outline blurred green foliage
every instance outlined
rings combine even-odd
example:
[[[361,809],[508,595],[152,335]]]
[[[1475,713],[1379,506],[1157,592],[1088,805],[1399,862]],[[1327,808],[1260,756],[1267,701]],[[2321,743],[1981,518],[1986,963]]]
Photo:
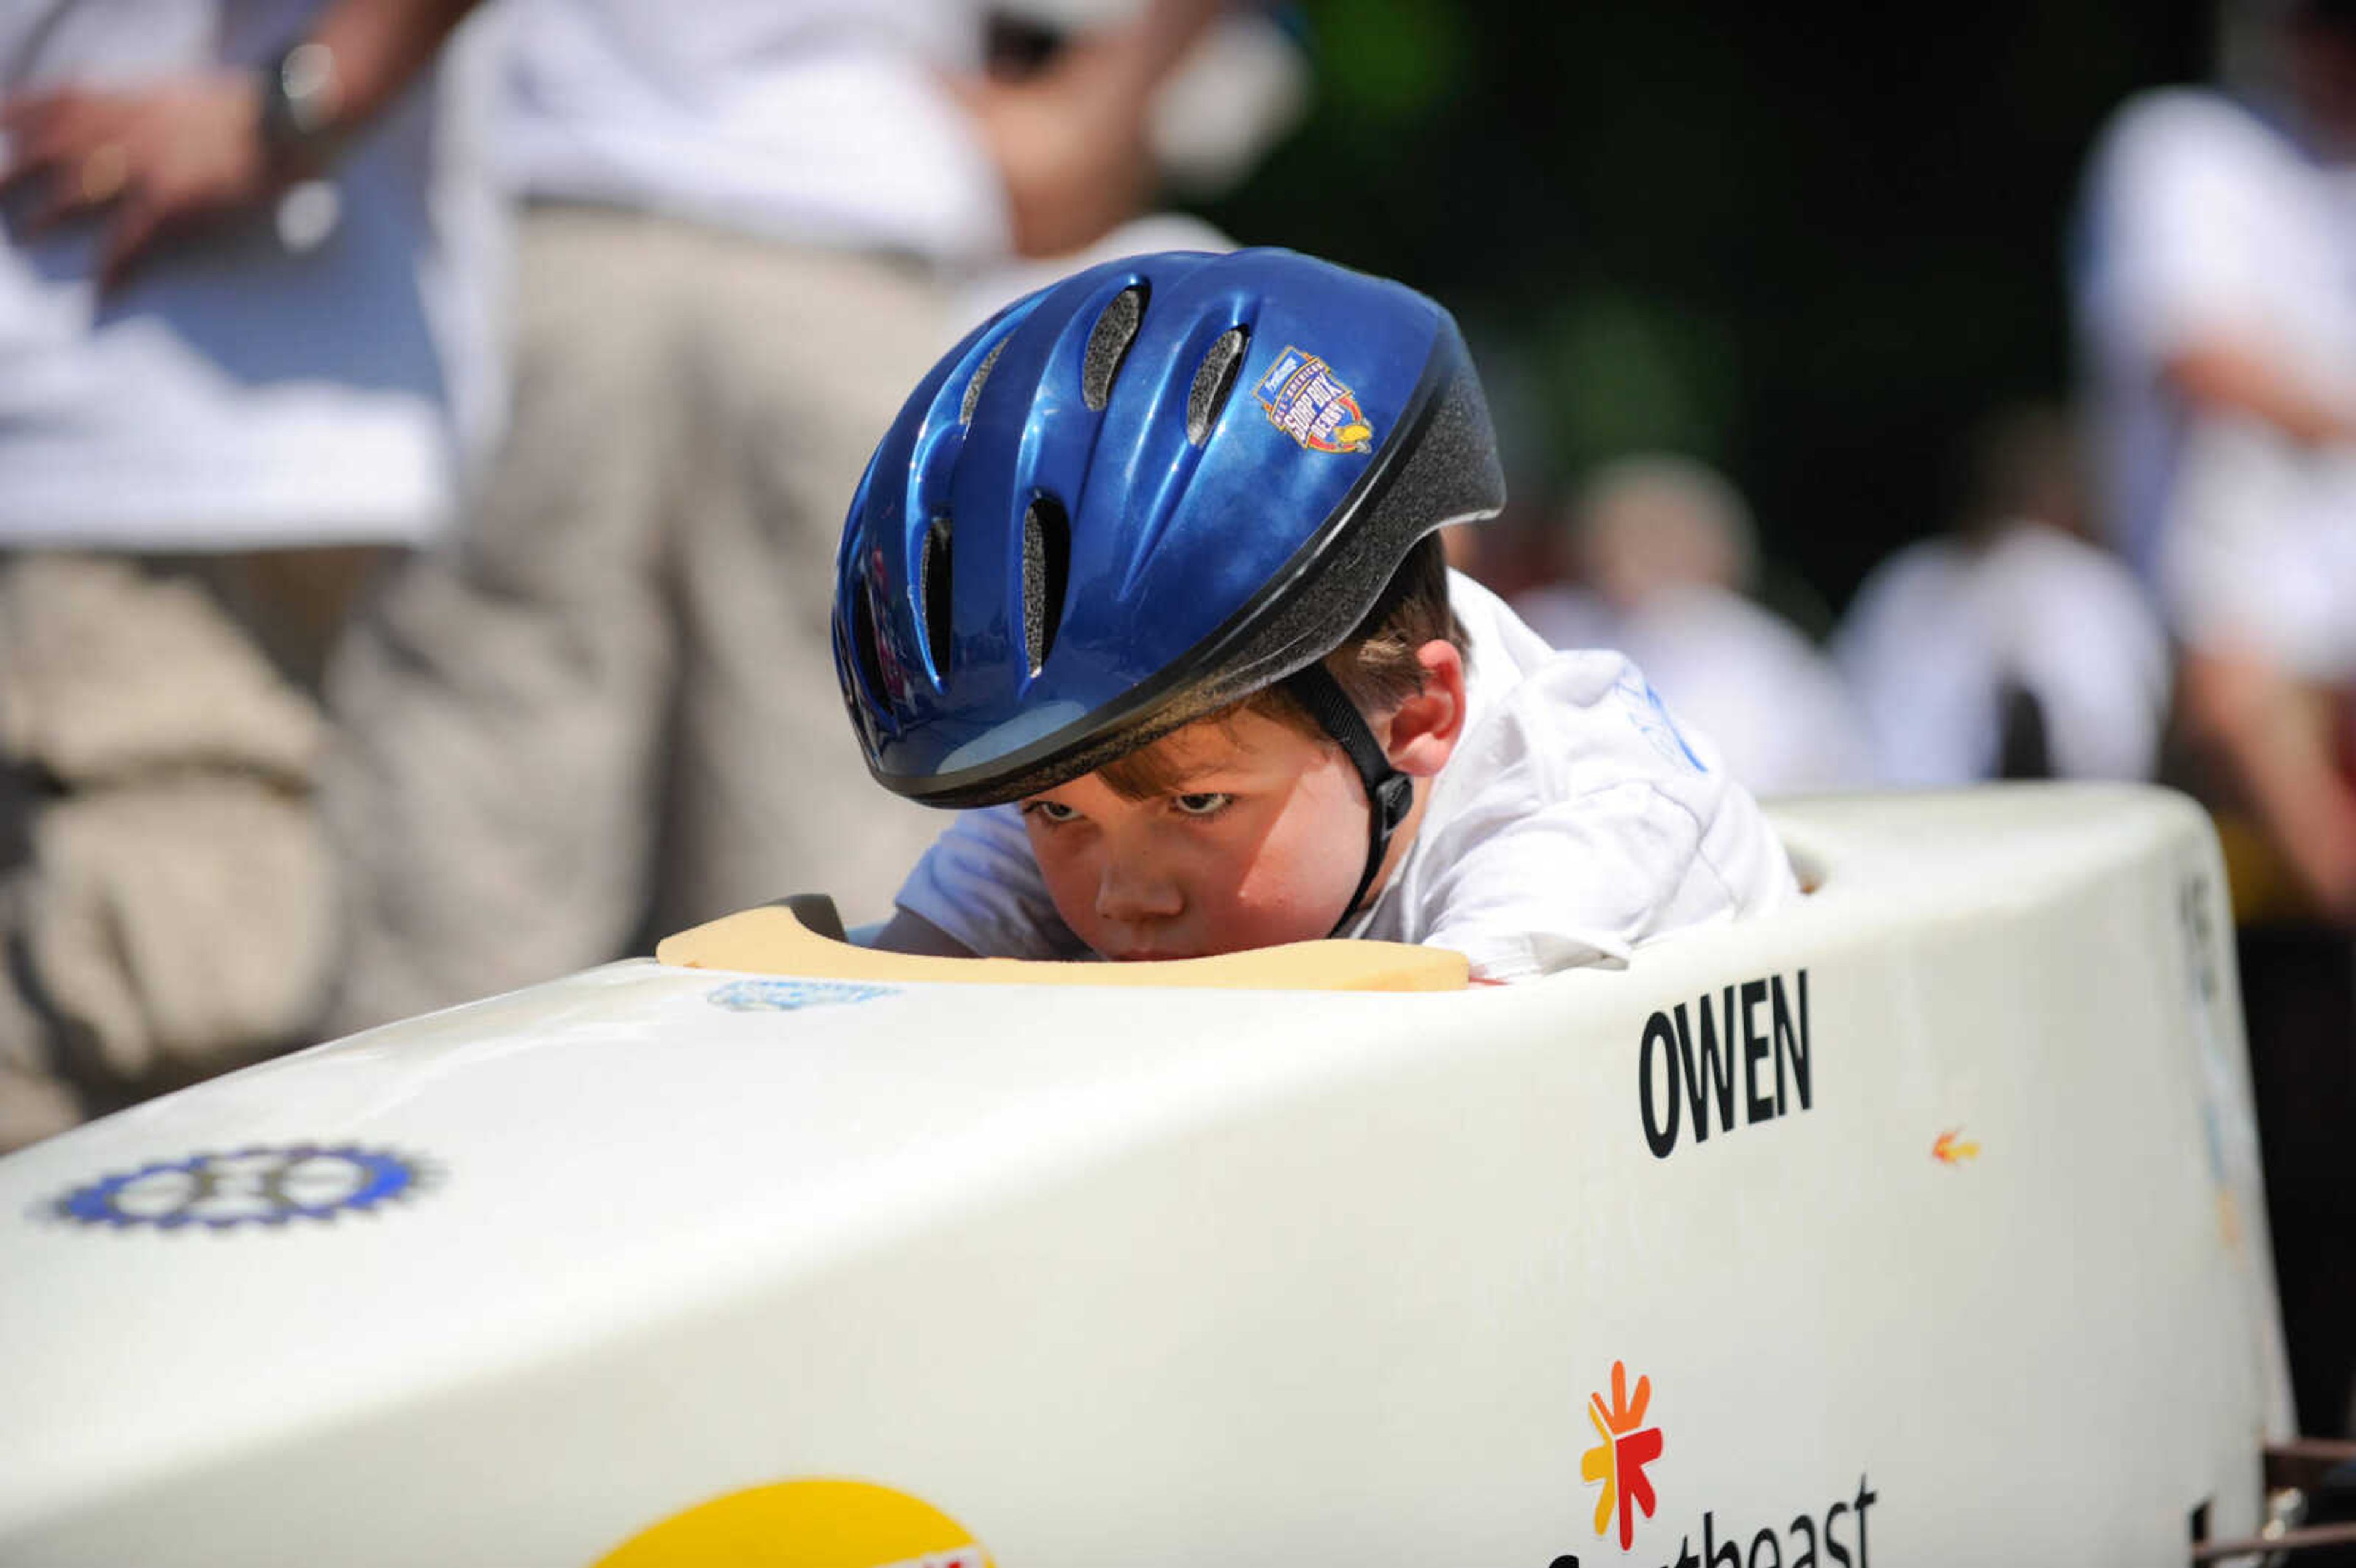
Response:
[[[2136,88],[2201,75],[2212,17],[2205,6],[2118,0],[2015,0],[1965,7],[1764,6],[1723,3],[1451,4],[1444,0],[1309,0],[1319,100],[1309,122],[1249,183],[1206,214],[1245,241],[1290,244],[1414,283],[1459,313],[1492,385],[1519,507],[1537,514],[1589,464],[1633,448],[1663,444],[1719,462],[1753,498],[1769,549],[1836,603],[1887,549],[1946,522],[1952,451],[1960,433],[1998,404],[2067,393],[2071,366],[2063,274],[2067,222],[2083,158],[2104,117]]]
[[[1331,112],[1361,127],[1396,123],[1425,114],[1455,91],[1466,69],[1470,37],[1462,8],[1439,0],[1360,0],[1347,8],[1347,26],[1333,26],[1332,16],[1320,32],[1321,71]]]

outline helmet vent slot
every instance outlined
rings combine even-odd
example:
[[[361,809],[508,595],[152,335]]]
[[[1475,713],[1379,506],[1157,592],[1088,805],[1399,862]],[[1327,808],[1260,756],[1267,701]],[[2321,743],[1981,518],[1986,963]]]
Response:
[[[1031,674],[1037,675],[1051,654],[1062,616],[1069,572],[1070,525],[1063,506],[1052,496],[1040,496],[1024,513],[1022,566],[1024,639]]]
[[[879,653],[877,633],[871,593],[863,578],[851,596],[851,631],[853,652],[859,673],[873,701],[889,705],[893,695],[885,680]]]
[[[1087,342],[1082,368],[1082,391],[1085,403],[1093,411],[1102,411],[1108,403],[1112,385],[1139,330],[1148,291],[1142,283],[1130,285],[1113,297],[1099,315]]]
[[[1215,340],[1199,366],[1189,392],[1186,411],[1186,429],[1189,442],[1197,446],[1205,444],[1235,385],[1248,344],[1249,329],[1240,325],[1226,331]]]
[[[922,586],[922,613],[927,651],[936,677],[947,676],[952,638],[951,562],[951,530],[948,517],[943,516],[933,520],[923,542],[919,577]]]
[[[1002,336],[988,351],[969,379],[961,399],[958,418],[960,424],[969,423],[985,383],[1012,335]]]

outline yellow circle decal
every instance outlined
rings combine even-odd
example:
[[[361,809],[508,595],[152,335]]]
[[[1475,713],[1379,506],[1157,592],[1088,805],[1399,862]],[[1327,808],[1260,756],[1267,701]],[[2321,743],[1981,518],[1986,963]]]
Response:
[[[991,1561],[968,1530],[916,1498],[876,1484],[845,1479],[798,1479],[727,1494],[655,1524],[600,1560],[594,1568],[992,1568]]]

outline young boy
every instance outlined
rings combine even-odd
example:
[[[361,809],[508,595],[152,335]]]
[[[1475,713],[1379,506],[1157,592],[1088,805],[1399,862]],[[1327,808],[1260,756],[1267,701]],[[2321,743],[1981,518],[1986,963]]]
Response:
[[[841,551],[834,622],[838,672],[872,772],[899,794],[967,810],[916,866],[881,942],[905,951],[1166,959],[1340,934],[1433,944],[1466,953],[1477,980],[1510,981],[1582,963],[1614,962],[1669,930],[1774,909],[1796,893],[1787,860],[1752,800],[1618,655],[1556,655],[1486,591],[1445,569],[1437,529],[1496,513],[1504,493],[1485,402],[1452,319],[1403,286],[1280,251],[1139,257],[1087,271],[1013,304],[961,343],[920,383],[862,480]]]

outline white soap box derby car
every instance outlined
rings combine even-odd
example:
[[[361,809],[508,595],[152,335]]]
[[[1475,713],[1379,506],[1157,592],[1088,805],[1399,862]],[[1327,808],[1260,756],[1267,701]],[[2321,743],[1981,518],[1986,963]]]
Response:
[[[2194,806],[2156,790],[2038,786],[1788,803],[1772,813],[1812,891],[1789,913],[1659,943],[1625,967],[1467,990],[1455,955],[1354,943],[1136,967],[904,959],[817,938],[778,908],[731,917],[637,959],[321,1046],[151,1103],[0,1159],[0,1564],[156,1568],[179,1563],[1096,1568],[1207,1564],[1890,1568],[1898,1563],[2182,1563],[2262,1527],[2261,1447],[2290,1421],[2217,842]]]

